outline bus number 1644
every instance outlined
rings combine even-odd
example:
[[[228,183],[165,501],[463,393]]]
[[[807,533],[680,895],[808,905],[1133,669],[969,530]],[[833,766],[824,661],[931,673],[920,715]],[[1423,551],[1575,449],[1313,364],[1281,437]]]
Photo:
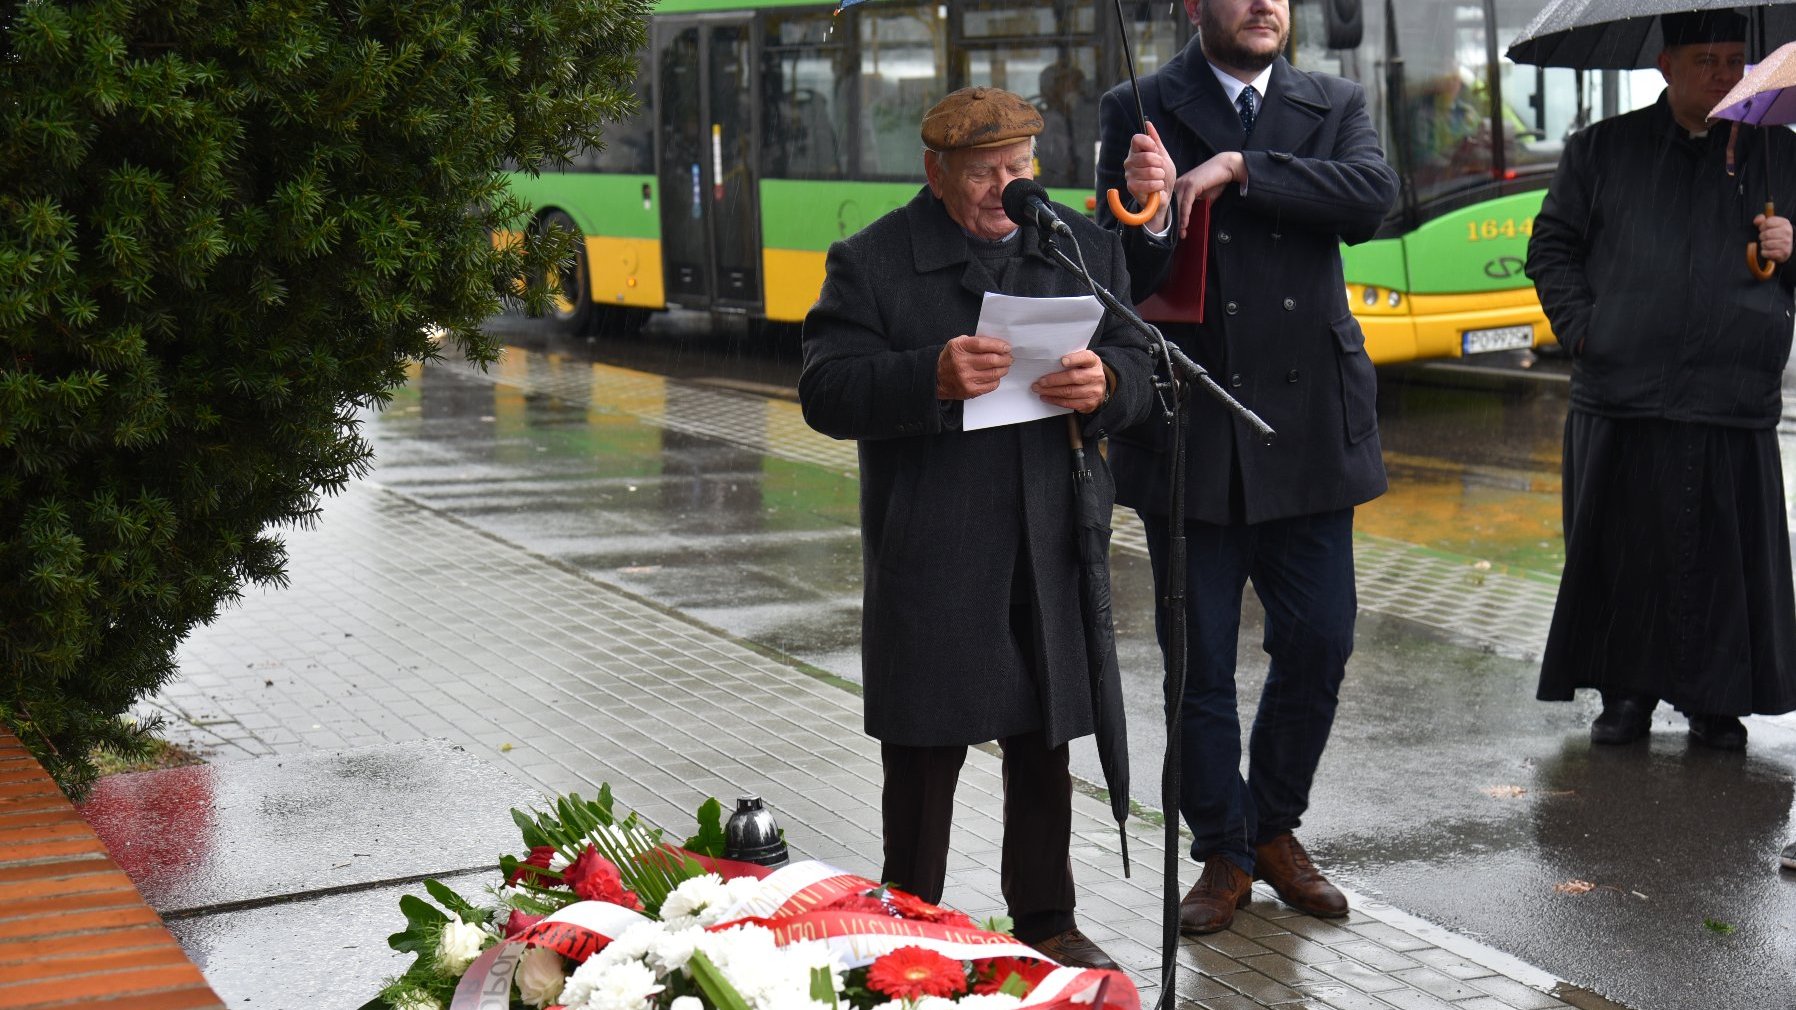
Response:
[[[1532,235],[1534,218],[1528,217],[1518,220],[1514,218],[1471,220],[1467,221],[1467,242],[1477,242],[1503,238],[1528,237]]]

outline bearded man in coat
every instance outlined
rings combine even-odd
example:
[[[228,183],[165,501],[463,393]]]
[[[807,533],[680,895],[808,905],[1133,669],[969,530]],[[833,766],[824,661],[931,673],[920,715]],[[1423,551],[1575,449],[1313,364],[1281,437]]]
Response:
[[[1525,269],[1574,368],[1563,452],[1563,515],[1567,556],[1537,690],[1540,700],[1571,700],[1577,687],[1600,690],[1604,709],[1590,729],[1595,744],[1623,744],[1645,737],[1660,699],[1685,712],[1693,743],[1728,750],[1745,748],[1742,715],[1796,710],[1796,605],[1776,427],[1782,413],[1781,383],[1792,337],[1791,222],[1761,213],[1768,199],[1796,199],[1796,139],[1788,129],[1708,125],[1706,115],[1743,76],[1746,19],[1733,11],[1662,16],[1664,92],[1654,105],[1595,124],[1570,139],[1534,227]],[[1742,255],[1749,240],[1777,270],[1767,282],[1752,277]]]
[[[804,325],[800,398],[807,421],[825,435],[859,440],[864,571],[863,681],[866,731],[882,742],[884,880],[934,902],[943,890],[954,790],[968,745],[997,740],[1002,748],[1005,796],[1001,883],[1018,938],[1063,964],[1114,968],[1114,963],[1077,928],[1070,861],[1071,795],[1067,741],[1094,731],[1074,529],[1071,452],[1067,416],[963,431],[963,404],[996,388],[1012,363],[1008,342],[975,333],[985,292],[1059,297],[1090,292],[1040,251],[1037,228],[1008,220],[1000,197],[1009,181],[1031,178],[1040,113],[1014,93],[971,87],[951,94],[928,113],[921,128],[926,185],[911,202],[829,249],[824,286]],[[1071,353],[1031,388],[1044,402],[1074,411],[1085,440],[1094,442],[1144,417],[1152,397],[1146,345],[1118,320],[1109,319],[1087,349]],[[1126,290],[1128,282],[1118,241],[1068,208],[1058,207],[1099,284]],[[1102,477],[1105,464],[1094,451],[1086,458]]]
[[[1273,447],[1202,391],[1189,392],[1185,515],[1168,515],[1169,459],[1156,438],[1116,437],[1113,456],[1119,501],[1141,512],[1158,583],[1164,585],[1172,522],[1182,522],[1190,552],[1184,601],[1190,636],[1182,711],[1181,812],[1194,837],[1191,853],[1205,868],[1179,907],[1186,934],[1224,930],[1259,876],[1293,907],[1318,916],[1346,915],[1347,900],[1316,868],[1295,836],[1331,728],[1357,611],[1352,552],[1352,509],[1386,490],[1375,413],[1375,374],[1346,299],[1339,245],[1370,239],[1395,200],[1399,181],[1382,154],[1360,86],[1340,78],[1296,70],[1280,56],[1290,33],[1287,0],[1186,0],[1199,35],[1178,55],[1139,83],[1149,132],[1142,134],[1126,84],[1108,92],[1102,103],[1098,188],[1171,198],[1156,219],[1124,236],[1137,301],[1166,284],[1178,243],[1205,240],[1186,226],[1196,201],[1211,201],[1204,320],[1165,325],[1165,334],[1280,433]],[[1250,579],[1266,610],[1264,647],[1272,659],[1252,729],[1249,773],[1243,779],[1235,675],[1243,588]],[[1162,591],[1156,617],[1164,643],[1168,618]]]

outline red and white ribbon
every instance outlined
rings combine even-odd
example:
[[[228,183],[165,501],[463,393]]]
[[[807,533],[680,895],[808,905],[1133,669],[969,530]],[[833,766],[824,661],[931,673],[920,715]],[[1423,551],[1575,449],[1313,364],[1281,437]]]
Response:
[[[1023,1000],[1019,1010],[1069,1010],[1081,1006],[1091,1007],[1096,999],[1098,986],[1108,978],[1110,984],[1104,989],[1103,1007],[1092,1007],[1092,1010],[1140,1010],[1140,995],[1131,979],[1123,972],[1067,967],[1059,967],[1042,979]]]
[[[508,1010],[513,979],[523,956],[530,946],[545,947],[581,963],[634,925],[652,920],[644,914],[609,902],[583,901],[568,906],[521,932],[517,937],[503,941],[483,952],[469,967],[457,985],[449,1010]]]

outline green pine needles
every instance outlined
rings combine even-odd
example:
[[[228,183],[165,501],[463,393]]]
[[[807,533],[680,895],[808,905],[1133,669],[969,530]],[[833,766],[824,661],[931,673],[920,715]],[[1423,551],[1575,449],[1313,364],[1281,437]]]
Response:
[[[493,237],[525,229],[530,211],[507,192],[502,167],[555,168],[600,138],[601,124],[634,111],[635,56],[644,43],[648,0],[247,0],[46,2],[0,3],[0,718],[73,794],[90,784],[94,745],[130,750],[141,732],[118,717],[172,676],[175,645],[249,584],[281,585],[286,555],[273,530],[314,520],[321,498],[368,471],[371,449],[358,432],[358,411],[385,403],[412,361],[433,357],[440,341],[483,363],[497,353],[478,325],[513,297],[540,312],[548,297],[541,284],[520,292],[517,278],[546,276],[570,250],[564,234],[519,245]]]

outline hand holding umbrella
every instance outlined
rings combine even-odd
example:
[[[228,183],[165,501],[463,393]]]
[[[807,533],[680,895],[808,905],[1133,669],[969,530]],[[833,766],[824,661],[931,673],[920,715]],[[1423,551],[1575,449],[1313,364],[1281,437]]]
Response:
[[[1728,163],[1730,175],[1734,171],[1733,152],[1739,123],[1765,127],[1796,123],[1796,43],[1788,43],[1774,51],[1742,78],[1708,115],[1709,120],[1731,120],[1736,124],[1728,145]],[[1753,224],[1760,229],[1760,241],[1747,243],[1746,251],[1747,265],[1755,277],[1765,281],[1772,276],[1778,263],[1787,261],[1791,250],[1791,227],[1788,219],[1777,216],[1774,201],[1769,199],[1770,169],[1770,144],[1761,144],[1764,150],[1768,198],[1762,214],[1754,218]]]

